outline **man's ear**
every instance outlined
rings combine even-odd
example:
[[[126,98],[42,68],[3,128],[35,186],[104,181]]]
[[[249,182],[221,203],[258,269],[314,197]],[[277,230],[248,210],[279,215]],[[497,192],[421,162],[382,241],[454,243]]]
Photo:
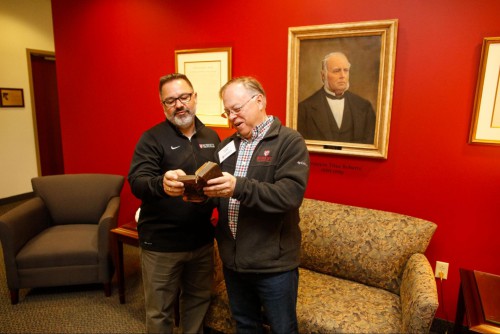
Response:
[[[326,74],[324,70],[322,70],[321,73],[321,78],[323,85],[325,82],[325,74]]]
[[[259,107],[259,111],[262,111],[264,108],[263,97],[260,93],[256,100],[256,103],[257,101]]]

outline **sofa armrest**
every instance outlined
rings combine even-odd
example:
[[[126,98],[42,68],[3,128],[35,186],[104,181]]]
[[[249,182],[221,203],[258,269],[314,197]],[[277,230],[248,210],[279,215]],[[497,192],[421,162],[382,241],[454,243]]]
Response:
[[[110,231],[117,226],[117,223],[120,205],[120,197],[112,197],[109,201],[98,223],[98,252],[99,262],[101,264],[99,271],[99,276],[101,280],[105,281],[112,276],[113,272],[112,267],[105,264],[111,261],[111,235]]]
[[[43,201],[38,197],[29,200],[17,206],[0,217],[0,237],[5,249],[6,245],[16,254],[27,242],[42,231],[49,227],[51,218],[48,211]]]
[[[220,258],[219,254],[217,241],[214,238],[214,259],[213,257],[214,264],[212,288],[212,292],[213,294],[217,291],[217,287],[224,281],[223,268],[222,260]]]
[[[417,253],[412,255],[408,261],[404,270],[401,286],[400,293],[402,312],[402,330],[406,333],[428,333],[430,329],[435,313],[438,307],[438,298],[435,278],[429,262],[423,254]]]
[[[103,213],[98,222],[99,226],[99,243],[98,245],[99,249],[105,249],[107,253],[109,242],[109,234],[110,230],[116,227],[117,223],[120,205],[120,197],[114,197],[109,200],[106,208]]]
[[[21,248],[30,240],[42,231],[49,227],[51,222],[51,218],[44,203],[39,197],[35,197],[17,206],[0,217],[0,239],[3,249],[3,254],[6,272],[7,280],[9,288],[17,288],[18,283],[16,257]]]

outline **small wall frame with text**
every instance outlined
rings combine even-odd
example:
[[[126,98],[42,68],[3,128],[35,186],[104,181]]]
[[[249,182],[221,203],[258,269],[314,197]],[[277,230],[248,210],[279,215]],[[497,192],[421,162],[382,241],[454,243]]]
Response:
[[[229,47],[202,49],[178,50],[175,51],[175,67],[177,72],[185,74],[192,83],[198,96],[197,111],[196,115],[206,126],[221,127],[229,127],[228,119],[222,117],[223,111],[223,105],[219,95],[219,90],[231,77],[231,57],[232,49]]]
[[[24,102],[24,98],[23,89],[11,88],[0,88],[0,97],[1,95],[0,103],[0,107],[5,108],[22,108],[25,106]]]

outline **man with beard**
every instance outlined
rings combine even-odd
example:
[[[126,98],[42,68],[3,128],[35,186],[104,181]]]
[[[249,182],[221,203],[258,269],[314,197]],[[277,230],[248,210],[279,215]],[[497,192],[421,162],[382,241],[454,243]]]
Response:
[[[220,140],[215,131],[207,127],[195,116],[196,112],[197,94],[188,78],[184,74],[173,73],[160,78],[159,90],[166,121],[156,125],[144,133],[137,144],[133,157],[128,177],[132,193],[142,201],[138,224],[138,230],[141,255],[142,275],[145,297],[147,333],[172,333],[174,326],[174,301],[180,291],[180,331],[186,333],[197,333],[202,332],[203,319],[209,305],[213,263],[213,243],[214,233],[211,218],[213,207],[210,201],[203,203],[195,203],[184,201],[182,197],[184,189],[183,183],[177,180],[179,175],[193,174],[205,161],[213,160],[214,152]]]

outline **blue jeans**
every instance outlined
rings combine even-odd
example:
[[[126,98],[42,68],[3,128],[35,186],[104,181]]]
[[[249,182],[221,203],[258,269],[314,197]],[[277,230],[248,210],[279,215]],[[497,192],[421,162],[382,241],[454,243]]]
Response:
[[[298,286],[298,269],[285,272],[264,274],[260,273],[240,273],[224,268],[224,275],[232,314],[237,324],[237,333],[263,333],[263,310],[268,324],[270,325],[272,333],[298,333],[298,329],[296,313],[296,309]]]

